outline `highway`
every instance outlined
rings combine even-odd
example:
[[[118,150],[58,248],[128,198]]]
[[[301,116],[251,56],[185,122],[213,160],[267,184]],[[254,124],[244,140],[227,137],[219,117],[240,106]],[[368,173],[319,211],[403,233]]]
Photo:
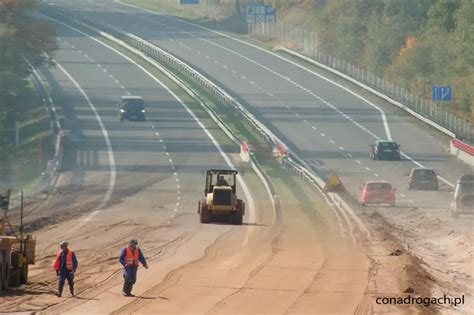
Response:
[[[41,16],[56,26],[59,48],[55,55],[56,67],[41,70],[44,80],[48,82],[57,111],[64,119],[63,129],[70,131],[64,157],[64,166],[55,186],[54,193],[37,206],[26,211],[27,222],[36,222],[38,264],[30,270],[30,284],[2,297],[0,312],[39,311],[43,313],[124,313],[137,312],[164,313],[234,313],[244,311],[248,313],[287,313],[367,310],[366,292],[370,260],[341,227],[330,209],[321,204],[314,215],[313,206],[322,202],[309,191],[299,199],[309,200],[310,207],[303,209],[298,198],[290,193],[281,201],[285,210],[278,223],[267,192],[255,175],[245,174],[239,185],[240,194],[247,202],[247,214],[241,227],[222,224],[200,224],[196,210],[204,186],[202,170],[228,166],[233,151],[224,146],[219,147],[212,137],[222,133],[214,126],[209,134],[173,93],[143,68],[119,52],[60,21]],[[77,299],[55,298],[56,279],[49,263],[58,250],[58,243],[66,238],[78,257],[80,266],[75,278]],[[122,280],[121,269],[117,261],[120,250],[131,238],[137,238],[151,267],[147,270],[140,269],[138,282],[133,292],[141,298],[129,298],[121,296]],[[117,105],[121,95],[142,95],[149,105],[147,109],[148,122],[119,122]]]
[[[365,180],[389,180],[397,189],[397,204],[396,208],[370,207],[370,211],[375,211],[388,218],[394,232],[402,239],[407,240],[412,251],[423,258],[431,267],[439,282],[458,292],[472,292],[474,287],[472,279],[472,263],[473,249],[459,244],[472,244],[474,227],[473,216],[463,216],[461,220],[454,220],[450,215],[451,192],[456,181],[462,174],[473,172],[473,168],[449,155],[447,139],[438,135],[425,126],[383,102],[372,99],[370,103],[354,92],[293,61],[272,53],[248,42],[171,17],[161,15],[116,1],[93,0],[86,2],[50,1],[63,8],[100,20],[152,42],[188,63],[218,84],[235,97],[313,168],[314,172],[324,177],[336,172],[352,196],[356,198]],[[436,170],[441,178],[439,191],[410,191],[406,189],[408,171],[415,166],[426,166]],[[404,159],[400,161],[372,161],[368,159],[369,145],[376,139],[393,139],[401,145]]]
[[[332,83],[315,73],[292,62],[251,45],[179,20],[175,18],[159,15],[115,1],[91,1],[80,4],[58,1],[62,6],[90,17],[100,18],[105,22],[150,41],[179,57],[207,75],[237,98],[319,174],[325,177],[334,172],[338,174],[349,191],[355,196],[364,182],[368,180],[384,179],[393,183],[398,189],[398,199],[400,206],[434,209],[440,216],[449,217],[450,191],[458,178],[473,169],[446,153],[447,144],[435,136],[427,129],[399,114],[392,108],[370,103]],[[442,178],[440,192],[406,191],[406,175],[412,167],[421,165],[435,169]],[[368,145],[378,138],[394,140],[401,144],[405,159],[399,162],[368,161]]]

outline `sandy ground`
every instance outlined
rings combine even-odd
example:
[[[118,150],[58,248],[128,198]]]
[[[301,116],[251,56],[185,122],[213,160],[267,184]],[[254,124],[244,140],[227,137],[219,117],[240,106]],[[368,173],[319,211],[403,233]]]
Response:
[[[174,164],[181,177],[179,184],[168,163],[166,151],[149,150],[155,143],[153,130],[130,125],[118,125],[114,110],[106,122],[113,132],[119,168],[116,187],[109,203],[102,209],[97,208],[106,192],[109,175],[102,143],[88,143],[79,137],[77,148],[66,159],[73,162],[72,169],[61,174],[51,195],[27,207],[27,223],[37,236],[37,264],[30,269],[29,283],[0,297],[0,312],[96,314],[123,313],[178,314],[352,314],[445,313],[453,310],[375,304],[375,298],[401,296],[404,291],[423,296],[439,293],[441,280],[452,281],[437,262],[443,253],[452,259],[456,279],[469,272],[469,263],[459,270],[456,265],[462,258],[472,262],[472,237],[455,234],[443,239],[445,225],[430,221],[426,228],[420,223],[428,220],[402,209],[400,213],[388,213],[393,219],[408,220],[419,233],[438,233],[441,238],[424,244],[422,234],[410,234],[411,241],[407,251],[406,242],[401,242],[394,223],[370,212],[363,218],[373,235],[370,240],[358,237],[358,231],[352,231],[340,221],[336,211],[323,203],[317,193],[299,182],[303,193],[298,194],[293,186],[279,192],[282,205],[281,213],[274,213],[264,188],[250,172],[243,177],[251,187],[257,210],[255,220],[249,221],[250,215],[246,216],[244,225],[200,224],[196,212],[197,202],[201,197],[203,184],[196,175],[196,169],[214,165],[217,160],[212,154],[200,155],[190,151],[174,152]],[[67,238],[81,263],[76,276],[76,298],[71,298],[66,290],[64,298],[54,297],[56,277],[51,265],[58,248],[58,242]],[[133,298],[121,296],[122,271],[118,261],[120,250],[132,238],[137,238],[150,266],[148,270],[140,268]],[[417,257],[413,252],[431,254],[430,266],[439,270],[438,279],[426,270],[426,262]],[[159,121],[164,140],[179,140],[175,125],[167,132],[164,121]],[[89,118],[87,136],[97,138],[98,131]],[[121,141],[126,130],[130,139],[150,142],[131,146],[132,141]],[[460,290],[473,290],[463,279],[458,282]],[[73,123],[75,115],[73,110],[66,120],[67,125]],[[453,244],[462,244],[459,250],[453,249]],[[86,75],[82,80],[87,83],[91,80]],[[469,255],[463,256],[462,246]],[[191,128],[183,137],[193,133]]]
[[[315,220],[315,215],[307,212],[298,202],[283,202],[282,222],[273,224],[273,209],[265,198],[259,198],[258,220],[242,226],[233,226],[222,224],[201,225],[195,212],[194,195],[184,196],[182,210],[177,214],[165,205],[161,205],[162,211],[151,212],[148,204],[150,199],[166,200],[166,179],[100,211],[90,221],[90,214],[42,228],[38,232],[38,263],[30,272],[30,283],[2,297],[1,312],[40,311],[47,313],[170,313],[189,314],[208,313],[212,314],[273,313],[323,313],[327,312],[352,313],[363,305],[368,281],[369,259],[349,240],[341,236],[338,230],[331,222],[331,213],[326,213],[323,221]],[[76,275],[77,298],[58,298],[51,294],[55,291],[55,277],[50,265],[60,239],[68,239],[79,257],[81,266]],[[151,265],[148,270],[140,269],[138,282],[134,290],[136,298],[126,298],[121,295],[122,275],[117,260],[121,246],[131,237],[137,237]],[[70,198],[75,194],[87,195],[87,189],[69,194],[53,195],[34,211],[47,209],[59,199]],[[68,185],[65,173],[59,182],[58,191],[64,190]],[[243,244],[247,233],[249,238],[248,244]],[[68,207],[75,206],[73,201]]]
[[[287,192],[281,196],[282,210],[277,220],[263,188],[252,173],[244,176],[252,185],[258,208],[256,221],[237,226],[216,223],[207,225],[199,224],[194,202],[201,196],[197,193],[184,194],[179,212],[174,211],[174,195],[167,190],[173,178],[165,178],[149,186],[113,199],[111,205],[97,212],[92,211],[102,196],[96,190],[96,184],[103,180],[103,176],[87,173],[79,188],[71,184],[71,174],[66,172],[59,177],[55,192],[32,210],[33,218],[72,209],[60,222],[41,221],[45,226],[37,230],[38,245],[37,252],[38,262],[30,271],[30,284],[14,290],[2,297],[0,312],[96,314],[116,313],[185,314],[321,314],[329,313],[350,314],[414,314],[455,313],[453,308],[382,305],[375,303],[376,297],[400,297],[408,289],[419,297],[470,290],[467,283],[459,280],[462,270],[455,270],[456,274],[432,273],[433,269],[441,266],[417,258],[414,253],[421,253],[422,244],[412,237],[408,246],[400,240],[400,231],[379,213],[390,210],[367,211],[363,218],[371,232],[372,239],[353,239],[346,228],[338,225],[334,210],[323,205],[318,197],[308,187],[303,187],[305,198]],[[77,297],[55,298],[56,278],[50,266],[57,248],[57,242],[67,238],[81,261],[76,278]],[[134,299],[121,296],[122,276],[117,260],[121,248],[129,238],[138,238],[150,265],[148,270],[140,269]],[[453,242],[462,242],[462,238],[452,236],[445,248],[426,247],[433,256],[452,247]],[[407,213],[390,213],[405,221],[404,216],[414,215]],[[456,313],[467,314],[468,308],[460,308]],[[472,259],[465,260],[465,268],[472,266]],[[412,217],[413,223],[419,225],[420,217]],[[81,206],[86,199],[92,207]],[[461,260],[452,252],[446,255]],[[453,287],[459,291],[442,291]],[[473,249],[466,243],[468,254]],[[457,282],[458,286],[442,286]],[[446,234],[441,228],[440,235]]]
[[[438,209],[406,208],[393,209],[385,208],[377,208],[370,220],[384,225],[390,239],[407,255],[411,255],[419,260],[419,264],[428,281],[432,283],[431,296],[443,296],[443,294],[454,297],[465,296],[465,304],[455,308],[449,307],[442,307],[438,310],[443,313],[470,314],[474,313],[474,306],[472,296],[474,289],[473,277],[474,273],[474,227],[472,223],[472,217],[468,216],[461,217],[462,223],[450,217],[449,208],[442,211]]]

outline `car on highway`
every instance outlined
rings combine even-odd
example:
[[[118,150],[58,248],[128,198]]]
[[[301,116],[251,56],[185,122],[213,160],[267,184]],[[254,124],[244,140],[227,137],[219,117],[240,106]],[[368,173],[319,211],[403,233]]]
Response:
[[[126,119],[130,121],[145,121],[146,119],[145,113],[146,111],[145,109],[147,106],[142,97],[138,96],[122,96],[120,103],[118,104],[119,110],[119,118],[121,122]]]
[[[438,176],[436,172],[432,169],[428,168],[423,168],[419,167],[417,168],[412,168],[411,172],[407,173],[408,177],[407,190],[438,190]]]
[[[395,206],[396,199],[395,194],[396,189],[389,182],[385,181],[367,181],[364,185],[360,193],[359,197],[359,201],[362,206],[365,206],[369,204],[387,204],[391,206]]]
[[[474,174],[466,174],[461,177],[457,182],[453,195],[453,199],[451,204],[452,212],[452,217],[457,219],[460,214],[474,214]]]
[[[370,155],[369,155],[372,160],[400,160],[400,145],[393,141],[383,140],[376,140],[374,144],[370,144]]]

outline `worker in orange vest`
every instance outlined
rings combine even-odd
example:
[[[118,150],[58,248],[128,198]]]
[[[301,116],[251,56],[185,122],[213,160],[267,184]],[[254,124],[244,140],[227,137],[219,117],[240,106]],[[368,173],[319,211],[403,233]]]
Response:
[[[123,291],[123,295],[128,296],[134,296],[131,292],[134,285],[136,281],[137,270],[139,265],[139,262],[143,265],[145,269],[149,269],[147,263],[141,251],[138,247],[138,240],[132,239],[127,247],[123,248],[119,260],[124,268],[123,274],[124,280]]]
[[[58,292],[55,294],[59,297],[63,296],[62,295],[63,289],[66,278],[69,285],[71,295],[74,296],[74,275],[76,270],[78,266],[78,262],[76,256],[74,252],[68,249],[68,242],[62,241],[60,245],[61,250],[57,253],[55,261],[53,266],[55,270],[58,277]]]

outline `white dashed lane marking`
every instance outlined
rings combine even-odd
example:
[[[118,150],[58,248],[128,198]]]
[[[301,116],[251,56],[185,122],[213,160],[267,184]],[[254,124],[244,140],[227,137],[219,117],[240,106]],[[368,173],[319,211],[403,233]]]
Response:
[[[120,81],[113,76],[112,74],[108,73],[108,70],[104,68],[101,64],[96,63],[97,67],[103,70],[103,72],[108,74],[110,78],[114,80],[114,81],[121,89],[125,90],[128,95],[132,94],[126,90],[125,86],[121,85]],[[176,206],[179,207],[181,198],[180,186],[181,185],[177,184],[177,197],[176,195],[177,201]],[[95,60],[82,51],[80,50],[76,50],[81,54],[88,59],[93,63],[95,63]],[[176,168],[173,164],[173,160],[169,157],[169,161],[173,170],[176,170]],[[179,184],[179,179],[178,174],[174,171],[175,181]],[[167,147],[163,144],[163,149],[168,157],[170,153],[166,151]],[[189,49],[191,48],[187,46],[180,42],[179,44]],[[164,140],[160,138],[159,140],[161,144],[164,143]],[[159,132],[155,132],[155,135],[159,137],[160,136]],[[156,129],[155,125],[151,124],[152,129]],[[69,46],[73,49],[76,49],[76,47],[72,45]],[[175,218],[176,214],[172,214],[171,218]],[[172,211],[178,212],[177,207]],[[171,221],[168,221],[169,225]],[[66,44],[68,42],[64,41]],[[227,66],[224,67],[227,68]],[[150,120],[147,121],[150,122]]]

